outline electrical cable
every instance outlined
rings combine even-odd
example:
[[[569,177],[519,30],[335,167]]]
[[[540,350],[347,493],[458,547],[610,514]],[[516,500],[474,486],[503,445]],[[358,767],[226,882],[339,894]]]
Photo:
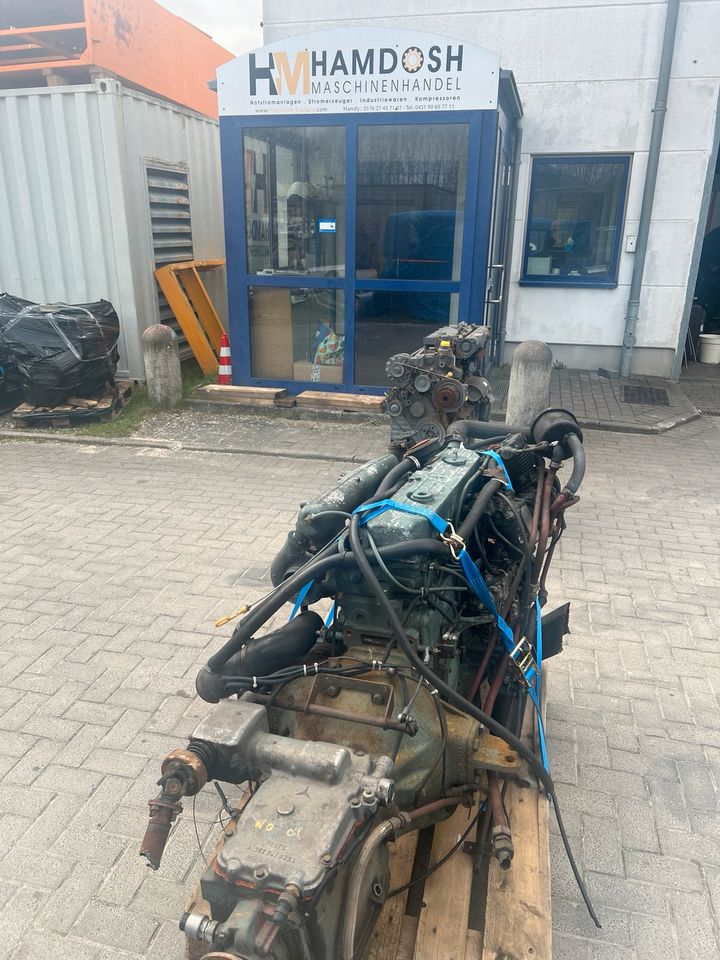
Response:
[[[453,846],[444,854],[442,858],[435,863],[422,874],[399,887],[389,891],[386,900],[393,898],[418,883],[424,880],[448,861],[460,848],[465,841],[487,805],[487,801],[483,801],[474,817],[469,821],[469,825]]]

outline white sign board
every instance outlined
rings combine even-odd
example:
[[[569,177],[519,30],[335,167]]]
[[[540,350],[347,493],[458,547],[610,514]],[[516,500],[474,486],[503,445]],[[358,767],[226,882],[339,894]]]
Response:
[[[499,76],[499,56],[492,52],[456,39],[414,31],[361,27],[323,31],[279,41],[237,58],[221,66],[216,73],[220,116],[250,116],[302,114],[385,113],[389,112],[487,110],[496,108]]]

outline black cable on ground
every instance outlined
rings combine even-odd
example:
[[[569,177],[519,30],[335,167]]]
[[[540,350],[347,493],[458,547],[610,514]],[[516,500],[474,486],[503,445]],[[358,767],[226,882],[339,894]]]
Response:
[[[470,821],[467,828],[452,847],[445,853],[441,859],[419,876],[397,888],[389,892],[386,899],[390,899],[424,880],[448,861],[460,848],[465,841],[478,820],[486,805],[486,802],[480,805],[476,814]]]

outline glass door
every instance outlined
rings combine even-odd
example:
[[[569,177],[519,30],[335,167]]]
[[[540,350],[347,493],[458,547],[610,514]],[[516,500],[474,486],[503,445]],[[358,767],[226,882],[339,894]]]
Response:
[[[386,386],[385,364],[392,354],[416,350],[430,331],[458,320],[468,172],[469,123],[387,123],[361,124],[357,127],[357,160],[355,213],[354,384],[378,387]]]
[[[345,131],[343,127],[289,126],[245,128],[243,138],[244,192],[251,376],[260,380],[342,384],[344,377],[345,176]]]
[[[494,123],[495,111],[419,114],[255,118],[246,125],[241,118],[230,118],[222,141],[224,169],[238,167],[239,177],[224,179],[231,333],[244,346],[235,367],[236,382],[263,386],[379,393],[386,387],[385,364],[392,354],[417,350],[426,335],[442,325],[460,321],[481,322],[492,185],[493,156],[482,160],[482,144],[494,144],[494,137],[486,136],[486,123]]]

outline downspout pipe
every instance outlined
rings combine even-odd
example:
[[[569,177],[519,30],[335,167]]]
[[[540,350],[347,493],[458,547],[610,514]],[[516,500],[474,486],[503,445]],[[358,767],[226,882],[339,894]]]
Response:
[[[635,333],[638,320],[640,299],[650,226],[665,119],[680,0],[667,0],[666,15],[662,51],[657,86],[647,164],[633,270],[627,308],[620,364],[620,375],[625,378],[631,374],[632,357],[636,339]]]

